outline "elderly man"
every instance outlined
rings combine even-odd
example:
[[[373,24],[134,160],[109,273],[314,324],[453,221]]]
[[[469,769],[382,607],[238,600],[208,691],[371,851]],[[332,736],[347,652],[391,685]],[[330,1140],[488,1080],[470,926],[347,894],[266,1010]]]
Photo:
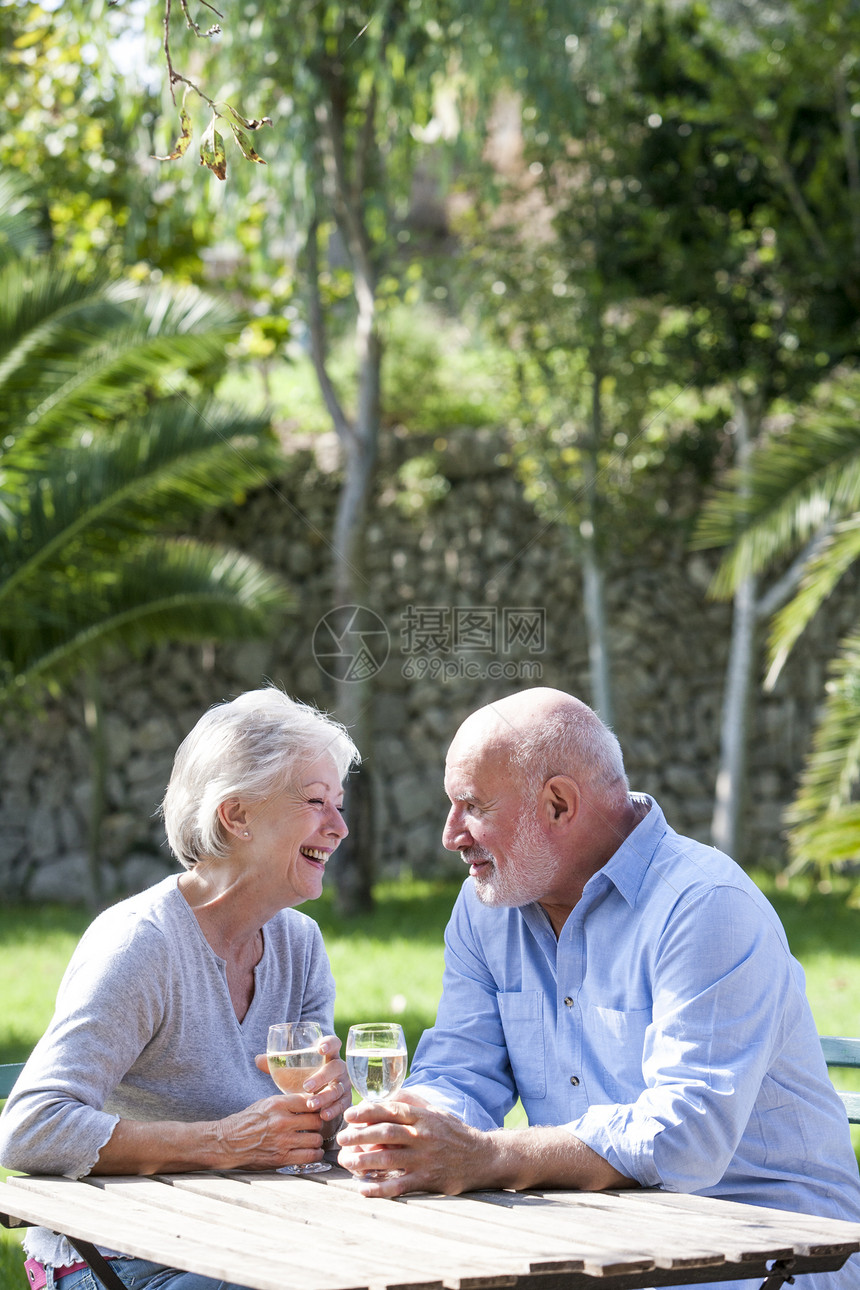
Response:
[[[442,840],[471,867],[447,928],[444,986],[435,1027],[419,1043],[409,1080],[396,1102],[350,1108],[339,1138],[341,1163],[355,1171],[372,1167],[401,1171],[400,1176],[362,1183],[365,1195],[389,1197],[420,1189],[452,1194],[485,1187],[606,1189],[644,1186],[860,1220],[860,1183],[844,1110],[829,1081],[799,969],[774,910],[742,870],[724,854],[673,832],[653,798],[630,793],[616,738],[586,705],[566,693],[540,688],[509,696],[472,714],[456,733],[446,762],[445,786],[451,805]],[[813,1290],[857,1290],[860,1262],[856,1257],[840,1272],[802,1279]],[[503,1130],[503,1119],[519,1097],[529,1118],[527,1130]]]

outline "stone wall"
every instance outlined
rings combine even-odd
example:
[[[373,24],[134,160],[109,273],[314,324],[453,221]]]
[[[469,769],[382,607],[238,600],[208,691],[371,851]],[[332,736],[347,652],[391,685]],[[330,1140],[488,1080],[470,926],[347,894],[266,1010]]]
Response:
[[[387,492],[377,499],[368,524],[367,584],[361,602],[386,625],[389,657],[375,677],[373,766],[379,805],[378,861],[382,872],[461,873],[461,861],[442,850],[439,836],[446,809],[441,780],[445,748],[459,721],[476,706],[526,684],[549,684],[589,698],[586,640],[582,617],[581,577],[557,529],[538,519],[500,459],[501,444],[493,435],[452,437],[441,464],[450,486],[446,496],[418,518],[404,519]],[[237,647],[163,647],[137,659],[111,659],[100,670],[108,748],[104,886],[110,898],[139,888],[172,868],[156,813],[177,745],[208,705],[270,680],[328,710],[334,686],[315,658],[315,628],[332,608],[327,544],[336,498],[336,480],[308,453],[301,453],[276,488],[263,490],[239,511],[207,521],[203,536],[233,541],[286,574],[297,598],[273,641]],[[679,531],[668,527],[633,551],[609,554],[608,606],[616,695],[615,723],[634,787],[654,793],[677,828],[707,840],[716,770],[720,701],[728,643],[730,609],[705,597],[714,562],[688,550]],[[85,852],[92,785],[84,690],[79,687],[23,717],[6,714],[0,765],[0,888],[11,898],[82,900],[91,892]],[[801,643],[773,694],[759,698],[752,733],[743,861],[776,864],[783,855],[779,821],[803,761],[815,708],[822,696],[826,662],[857,604],[854,582]],[[495,652],[482,651],[496,629]]]

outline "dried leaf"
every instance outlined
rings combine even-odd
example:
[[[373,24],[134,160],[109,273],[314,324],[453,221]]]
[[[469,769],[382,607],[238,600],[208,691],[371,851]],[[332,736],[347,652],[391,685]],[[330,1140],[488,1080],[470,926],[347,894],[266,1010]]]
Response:
[[[263,158],[255,151],[247,135],[236,125],[231,122],[230,126],[237,143],[245,158],[253,162],[261,164],[267,164]]]
[[[192,126],[190,117],[183,105],[180,114],[181,133],[174,146],[173,150],[166,156],[153,156],[160,161],[170,161],[183,157],[189,146],[192,136]]]
[[[222,137],[215,127],[217,119],[214,115],[201,139],[200,150],[200,164],[208,167],[219,180],[226,180],[226,156]]]
[[[222,105],[233,116],[240,126],[250,130],[256,130],[266,125],[272,126],[272,119],[267,117],[249,120],[243,117],[232,105],[226,103]]]

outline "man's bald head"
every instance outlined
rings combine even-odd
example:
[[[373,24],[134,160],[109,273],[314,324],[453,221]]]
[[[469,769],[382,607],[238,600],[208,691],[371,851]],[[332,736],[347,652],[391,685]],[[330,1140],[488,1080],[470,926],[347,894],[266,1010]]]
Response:
[[[449,758],[469,748],[505,761],[521,782],[536,788],[554,775],[569,776],[594,795],[615,797],[628,789],[621,749],[615,737],[588,705],[570,694],[548,687],[536,687],[506,696],[472,713],[458,729],[449,751]]]

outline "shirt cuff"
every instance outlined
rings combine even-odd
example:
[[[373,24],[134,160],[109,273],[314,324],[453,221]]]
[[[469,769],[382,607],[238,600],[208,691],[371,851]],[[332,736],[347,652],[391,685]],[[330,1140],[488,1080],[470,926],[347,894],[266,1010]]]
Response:
[[[404,1091],[412,1092],[425,1099],[433,1108],[447,1112],[473,1128],[491,1130],[499,1127],[476,1101],[468,1096],[435,1083],[428,1085],[407,1083],[404,1087]]]
[[[621,1173],[645,1187],[662,1186],[662,1181],[658,1174],[654,1160],[654,1145],[657,1137],[665,1126],[653,1118],[634,1115],[631,1106],[597,1105],[590,1108],[583,1116],[562,1126],[566,1131],[584,1143]]]

